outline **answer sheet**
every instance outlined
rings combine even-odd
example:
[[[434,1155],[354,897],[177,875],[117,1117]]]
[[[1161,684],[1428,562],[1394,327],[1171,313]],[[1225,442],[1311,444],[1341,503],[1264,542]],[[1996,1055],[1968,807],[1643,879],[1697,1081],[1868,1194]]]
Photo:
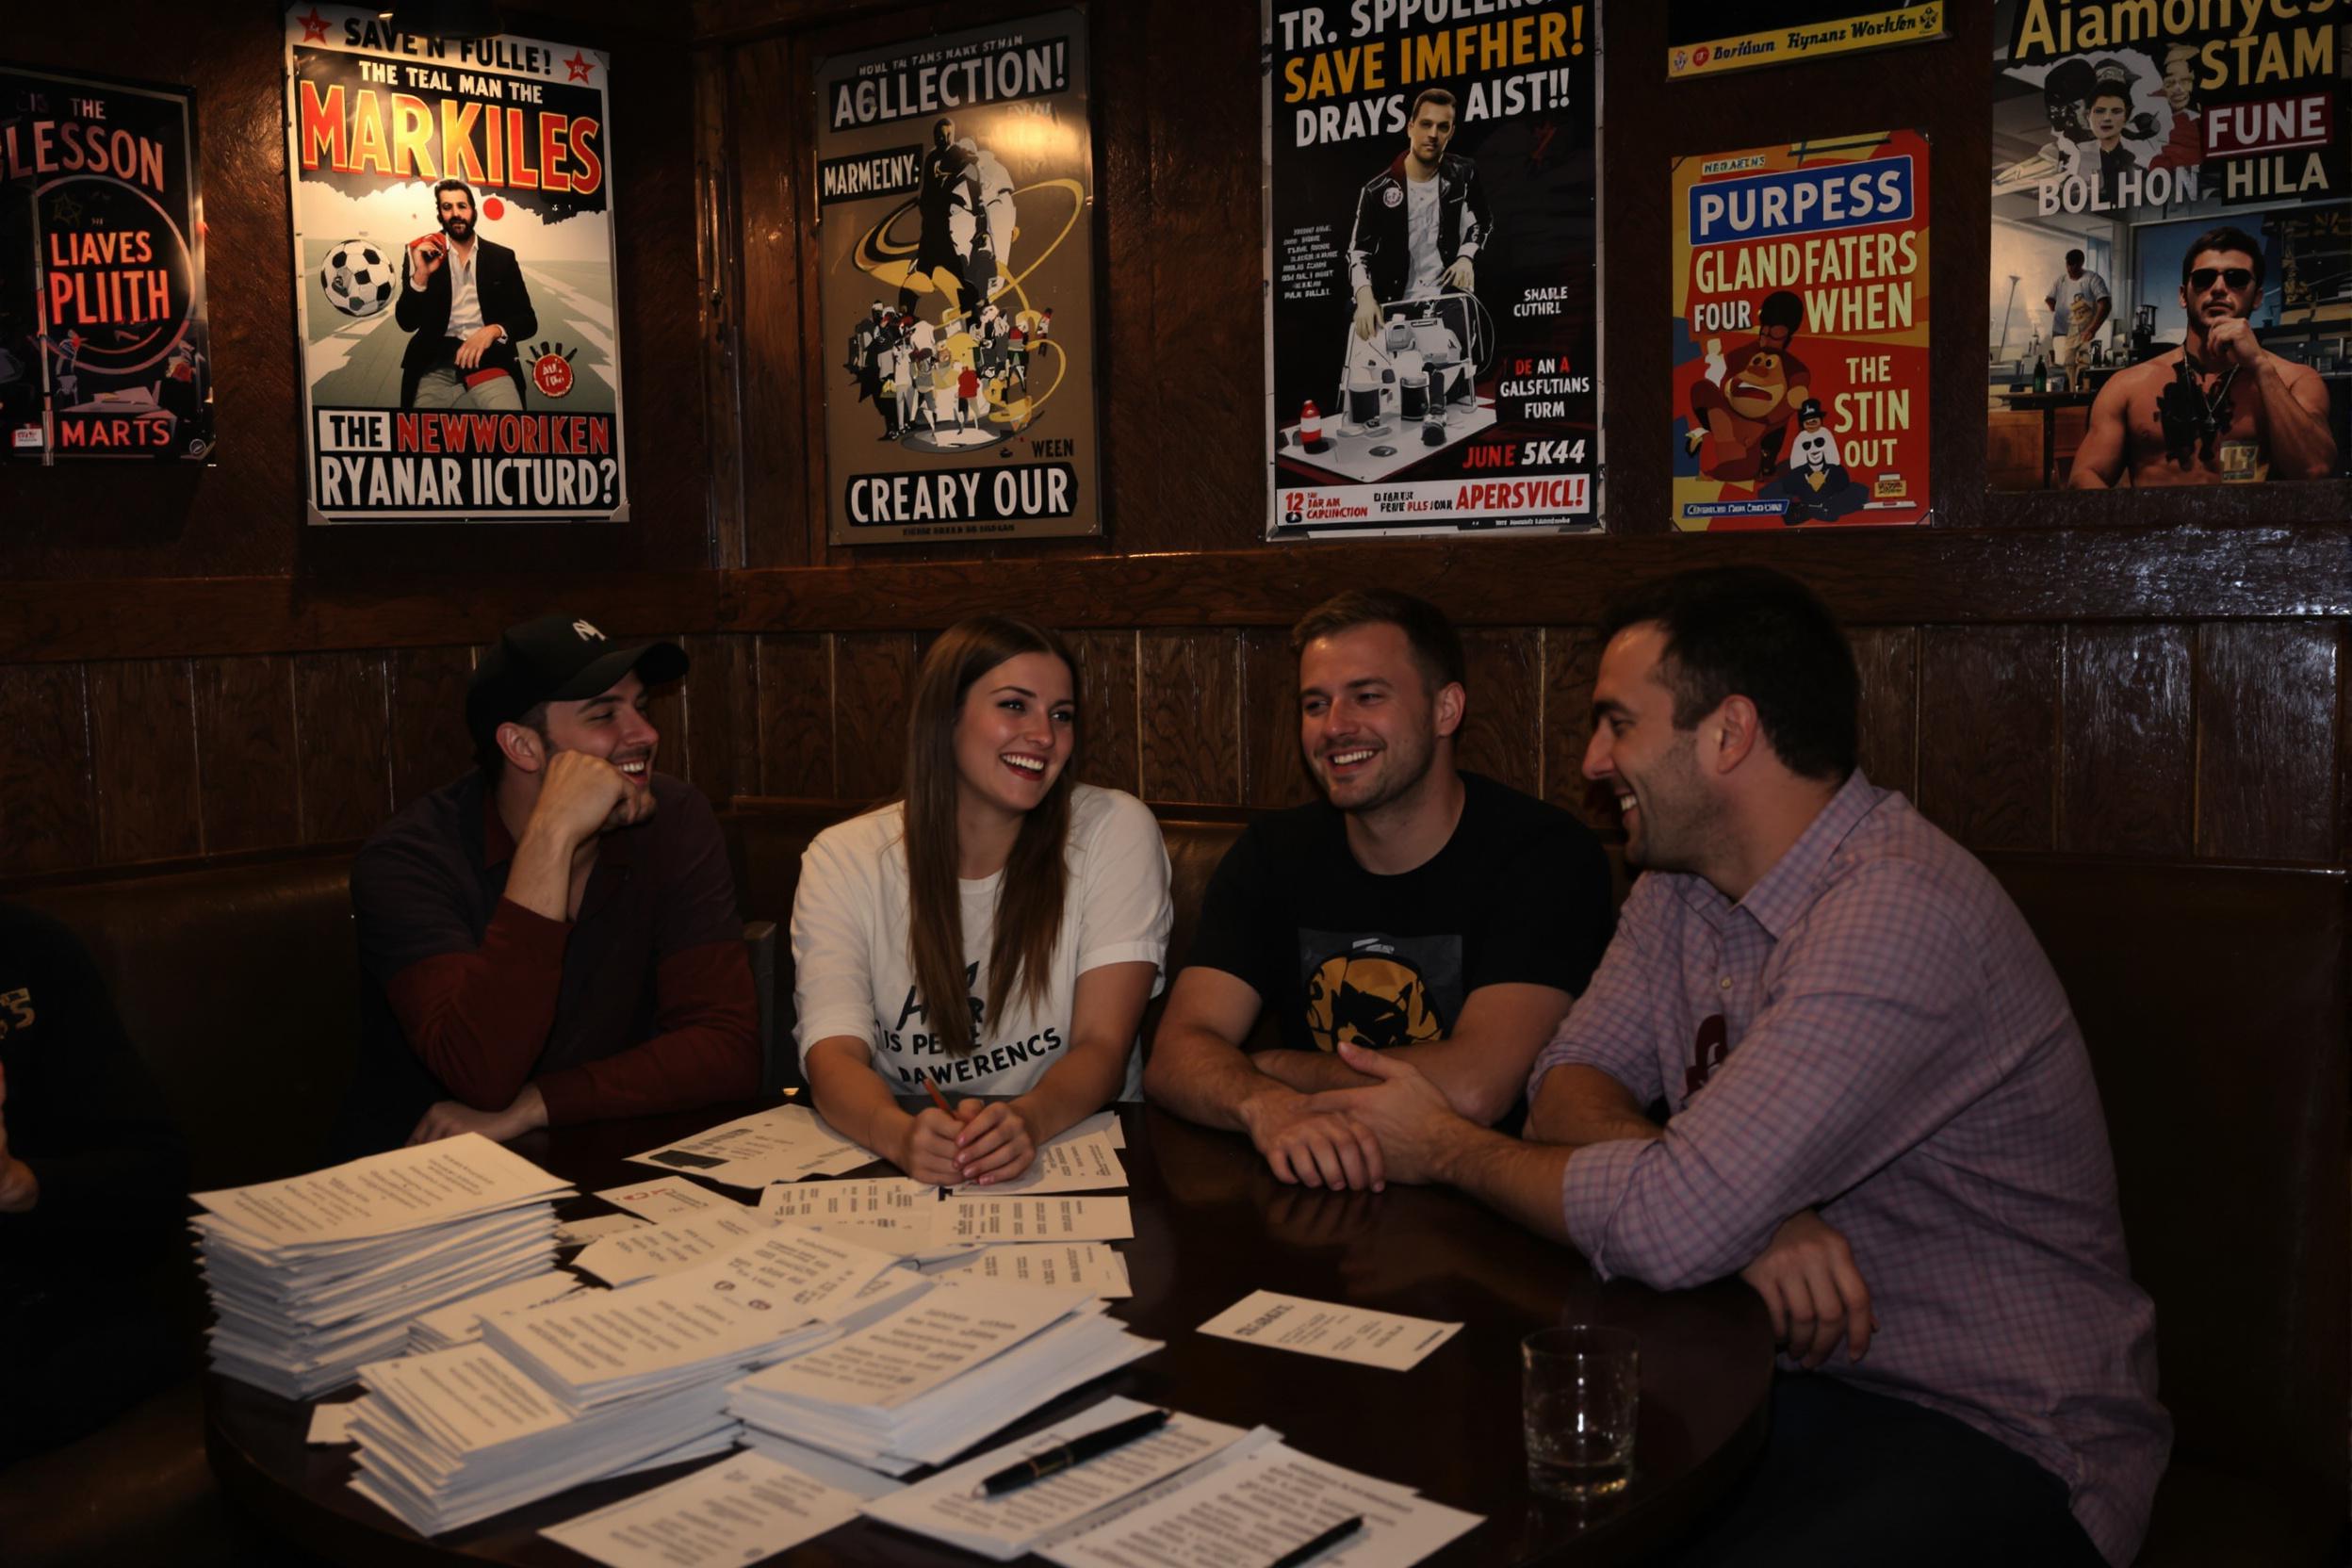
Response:
[[[1017,1177],[982,1185],[961,1184],[954,1190],[964,1195],[1016,1195],[1126,1188],[1130,1183],[1108,1133],[1099,1130],[1080,1133],[1073,1129],[1039,1147],[1030,1167]]]
[[[1384,1369],[1408,1370],[1462,1329],[1462,1325],[1323,1302],[1260,1290],[1200,1326],[1200,1332]]]
[[[1000,1285],[975,1284],[939,1287],[859,1331],[759,1373],[753,1382],[762,1391],[792,1399],[854,1410],[890,1411],[911,1402],[1060,1319],[1083,1303],[1099,1312],[1084,1292],[1048,1292]]]
[[[596,1192],[593,1196],[613,1206],[658,1224],[742,1209],[744,1204],[678,1177],[664,1177],[639,1184]]]
[[[1222,1450],[1246,1435],[1244,1429],[1177,1413],[1158,1430],[1021,1489],[990,1497],[972,1494],[988,1477],[1080,1436],[1150,1411],[1154,1407],[1115,1396],[1044,1430],[956,1465],[862,1508],[867,1516],[1002,1560],[1012,1560],[1046,1538]]]
[[[1050,1289],[1084,1288],[1103,1299],[1126,1298],[1134,1295],[1124,1259],[1107,1244],[1086,1243],[1025,1243],[986,1247],[923,1266],[925,1275]]]
[[[1213,1460],[1152,1500],[1091,1530],[1039,1546],[1039,1554],[1068,1568],[1226,1568],[1231,1564],[1268,1564],[1347,1518],[1362,1516],[1364,1528],[1316,1560],[1315,1568],[1408,1568],[1483,1522],[1481,1517],[1420,1498],[1409,1490],[1319,1461],[1278,1442],[1263,1444],[1224,1463]]]
[[[541,1531],[542,1535],[611,1568],[701,1568],[748,1563],[766,1559],[855,1518],[860,1499],[757,1452],[739,1452],[676,1481]]]
[[[680,1271],[737,1247],[773,1228],[773,1219],[739,1204],[730,1212],[719,1212],[662,1226],[645,1226],[595,1240],[573,1259],[574,1267],[615,1286]]]
[[[762,1188],[773,1182],[792,1181],[818,1174],[837,1174],[874,1162],[876,1156],[836,1132],[811,1109],[788,1104],[757,1113],[631,1157],[632,1162],[685,1171],[730,1185]]]

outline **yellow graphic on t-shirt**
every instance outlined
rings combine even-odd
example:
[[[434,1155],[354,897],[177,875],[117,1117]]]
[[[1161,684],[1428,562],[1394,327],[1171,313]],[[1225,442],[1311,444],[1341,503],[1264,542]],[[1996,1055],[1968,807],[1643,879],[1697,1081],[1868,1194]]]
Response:
[[[1365,1048],[1386,1049],[1440,1038],[1444,1024],[1430,1006],[1427,985],[1416,966],[1394,956],[1342,954],[1326,960],[1308,978],[1305,988],[1308,1027],[1318,1050],[1331,1053],[1342,1040]]]

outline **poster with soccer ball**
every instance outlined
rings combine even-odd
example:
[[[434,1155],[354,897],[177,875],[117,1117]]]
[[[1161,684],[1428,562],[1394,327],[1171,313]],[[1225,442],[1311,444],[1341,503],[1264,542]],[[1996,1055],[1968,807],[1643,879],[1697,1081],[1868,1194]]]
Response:
[[[206,460],[214,449],[212,387],[192,94],[189,90],[0,66],[0,453],[46,464],[61,458]]]
[[[627,520],[606,53],[515,36],[442,38],[403,31],[375,8],[303,4],[286,14],[288,145],[311,522]]]

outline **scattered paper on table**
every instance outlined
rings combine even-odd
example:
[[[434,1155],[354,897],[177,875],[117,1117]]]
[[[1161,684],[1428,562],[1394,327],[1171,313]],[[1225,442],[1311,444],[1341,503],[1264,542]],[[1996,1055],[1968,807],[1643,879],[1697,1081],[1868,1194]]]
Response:
[[[1246,1435],[1243,1429],[1177,1413],[1158,1430],[1018,1490],[989,1497],[973,1495],[986,1478],[1094,1430],[1151,1411],[1152,1407],[1116,1396],[1043,1430],[965,1462],[862,1508],[867,1516],[1001,1560],[1012,1560],[1050,1538],[1228,1447]]]
[[[1085,1288],[1103,1299],[1126,1298],[1134,1295],[1125,1262],[1116,1250],[1103,1243],[1028,1243],[984,1247],[923,1266],[925,1274],[956,1279],[980,1280],[1048,1289]]]
[[[610,1568],[689,1568],[760,1561],[855,1518],[860,1499],[758,1452],[739,1452],[689,1476],[544,1530],[539,1533]]]
[[[666,1177],[647,1182],[596,1192],[593,1196],[608,1203],[658,1224],[743,1209],[744,1204],[678,1177]]]
[[[1375,1367],[1407,1371],[1461,1330],[1462,1325],[1324,1302],[1260,1290],[1200,1326],[1200,1332]]]
[[[313,1446],[342,1446],[355,1441],[349,1431],[349,1426],[358,1407],[366,1402],[361,1398],[313,1406],[306,1442]]]
[[[951,1197],[941,1205],[940,1238],[985,1244],[1048,1241],[1097,1241],[1131,1238],[1135,1233],[1128,1200],[1115,1196],[1027,1198],[971,1196],[967,1193]]]
[[[1274,1442],[1251,1447],[1233,1459],[1212,1458],[1152,1500],[1092,1529],[1039,1546],[1039,1553],[1064,1568],[1129,1568],[1137,1563],[1205,1568],[1210,1564],[1268,1564],[1349,1517],[1362,1516],[1364,1527],[1315,1560],[1315,1568],[1408,1568],[1481,1523],[1482,1517],[1429,1501],[1404,1488],[1332,1465]]]
[[[1015,1195],[1125,1188],[1130,1183],[1110,1136],[1100,1129],[1082,1133],[1073,1129],[1039,1147],[1030,1167],[1016,1177],[982,1185],[960,1184],[955,1191],[964,1195]]]
[[[730,1185],[759,1188],[778,1181],[794,1181],[815,1174],[838,1174],[874,1162],[877,1156],[837,1133],[813,1111],[794,1104],[767,1109],[631,1157],[632,1162],[688,1172]]]
[[[595,1240],[573,1260],[573,1267],[616,1286],[688,1268],[774,1227],[773,1219],[739,1204],[730,1212],[718,1212],[663,1226],[640,1225],[637,1229]]]
[[[600,1238],[646,1228],[651,1222],[627,1214],[604,1214],[559,1222],[556,1238],[560,1247],[580,1246]]]

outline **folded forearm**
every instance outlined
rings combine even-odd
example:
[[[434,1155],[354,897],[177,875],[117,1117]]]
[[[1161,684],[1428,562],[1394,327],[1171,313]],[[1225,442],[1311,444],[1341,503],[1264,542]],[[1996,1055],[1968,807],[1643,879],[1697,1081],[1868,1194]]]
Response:
[[[1163,1028],[1147,1071],[1146,1089],[1151,1099],[1189,1121],[1236,1131],[1246,1131],[1245,1108],[1250,1101],[1267,1094],[1292,1093],[1278,1080],[1259,1070],[1237,1046],[1204,1029]]]
[[[396,975],[387,990],[411,1049],[451,1096],[481,1111],[503,1110],[526,1083],[552,1026],[562,982],[563,956],[570,927],[502,900],[491,918],[482,946],[471,954],[449,954],[423,960]]]

